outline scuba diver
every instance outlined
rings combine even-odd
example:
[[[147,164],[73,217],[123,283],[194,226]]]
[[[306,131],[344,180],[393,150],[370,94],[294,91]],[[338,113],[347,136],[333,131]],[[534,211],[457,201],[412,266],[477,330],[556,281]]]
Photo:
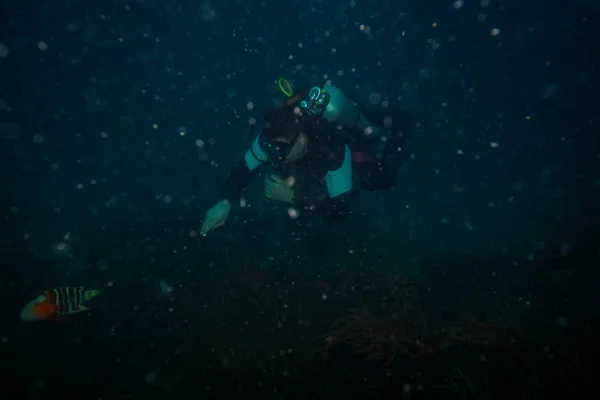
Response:
[[[360,189],[379,190],[390,188],[394,184],[401,160],[403,150],[404,129],[411,129],[406,123],[409,119],[401,117],[405,123],[397,123],[388,118],[379,125],[373,123],[335,86],[328,84],[292,93],[291,84],[281,77],[278,83],[281,90],[290,99],[264,113],[261,130],[251,142],[243,161],[236,165],[230,173],[221,192],[221,200],[208,210],[200,231],[203,236],[217,227],[224,225],[231,211],[231,204],[241,200],[241,193],[257,174],[261,166],[269,166],[273,173],[265,179],[265,195],[269,199],[286,203],[290,206],[288,212],[291,217],[317,214],[331,220],[341,220],[348,214],[350,205]]]

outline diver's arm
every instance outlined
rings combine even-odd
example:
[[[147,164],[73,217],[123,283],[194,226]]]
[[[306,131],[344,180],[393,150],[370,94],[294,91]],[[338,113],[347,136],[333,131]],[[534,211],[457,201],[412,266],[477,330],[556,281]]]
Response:
[[[245,154],[244,161],[235,166],[233,170],[230,173],[221,192],[222,199],[227,199],[230,203],[233,200],[239,200],[241,193],[248,185],[256,175],[257,168],[267,161],[267,157],[261,148],[258,141],[259,134],[253,142]]]
[[[257,169],[251,170],[245,160],[235,166],[229,174],[221,191],[221,199],[225,199],[232,203],[239,201],[242,192],[257,174]]]

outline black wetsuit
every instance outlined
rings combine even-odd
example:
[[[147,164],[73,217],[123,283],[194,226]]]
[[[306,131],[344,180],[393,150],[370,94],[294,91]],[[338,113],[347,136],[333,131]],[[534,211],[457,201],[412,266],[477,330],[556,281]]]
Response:
[[[387,130],[380,128],[380,136],[366,139],[363,131],[348,127],[344,127],[317,116],[306,117],[302,119],[302,131],[308,136],[307,153],[302,159],[293,163],[279,163],[265,162],[283,179],[294,177],[294,207],[302,214],[319,214],[329,219],[343,219],[348,213],[352,202],[360,189],[375,190],[389,189],[395,182],[399,167],[402,160],[405,130],[411,126],[408,116],[402,116],[394,129]],[[249,168],[245,160],[237,165],[232,171],[226,181],[221,196],[231,202],[237,202],[241,196],[241,191],[247,186],[257,173],[258,168]],[[343,193],[335,196],[330,196],[324,181],[329,172],[340,170],[346,159],[347,148],[351,152],[351,188]],[[386,138],[381,138],[382,132]]]
[[[344,162],[345,158],[348,140],[346,136],[338,130],[338,125],[318,117],[303,118],[302,128],[308,139],[307,144],[307,152],[303,158],[293,163],[277,163],[265,162],[283,179],[293,179],[294,202],[291,206],[299,212],[301,216],[317,214],[329,219],[342,219],[348,214],[351,202],[356,197],[358,186],[354,182],[351,189],[332,198],[329,194],[325,182],[325,177],[329,172],[339,170]],[[236,165],[228,177],[222,191],[222,197],[232,202],[239,200],[242,191],[258,173],[258,168],[251,170],[245,161]],[[353,173],[353,180],[356,178]]]

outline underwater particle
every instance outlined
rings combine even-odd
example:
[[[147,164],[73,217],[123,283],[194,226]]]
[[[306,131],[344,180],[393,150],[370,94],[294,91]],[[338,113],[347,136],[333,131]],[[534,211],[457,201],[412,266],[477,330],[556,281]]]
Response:
[[[5,44],[1,43],[0,44],[0,58],[6,58],[9,54],[9,50],[8,48]]]
[[[39,41],[38,44],[38,49],[42,51],[44,51],[48,50],[48,46],[46,42],[42,41]]]
[[[559,251],[561,256],[565,256],[569,253],[571,248],[569,244],[564,242],[560,245],[560,247]]]
[[[161,279],[159,282],[159,285],[162,293],[164,294],[168,294],[172,292],[173,290],[173,286],[170,286],[165,279]]]
[[[76,185],[76,188],[80,190],[81,189],[83,188],[83,184],[79,183]]]
[[[57,256],[65,256],[69,255],[70,249],[70,247],[66,241],[56,241],[58,242],[54,242],[51,246],[53,254]]]
[[[461,9],[464,5],[464,1],[462,0],[456,0],[455,2],[454,0],[453,7],[455,9]]]
[[[499,147],[499,143],[494,141],[493,141],[489,143],[490,147],[493,148],[497,148]]]
[[[327,300],[328,297],[326,293],[323,292],[321,296],[323,300]]]
[[[2,344],[6,344],[9,340],[8,336],[4,336],[3,338],[2,336]]]
[[[379,104],[381,102],[382,96],[380,93],[372,92],[374,93],[370,93],[369,98],[369,103],[375,105]]]
[[[567,326],[568,324],[568,318],[564,316],[561,316],[557,318],[557,322],[559,326]]]
[[[156,379],[157,374],[154,372],[149,372],[151,373],[147,373],[145,377],[145,382],[148,384],[153,384]]]
[[[10,206],[10,208],[9,208],[11,212],[16,213],[19,211],[19,207],[15,206]]]
[[[169,204],[172,202],[173,198],[171,195],[165,195],[163,199],[164,203],[168,205]]]
[[[44,139],[44,136],[40,134],[34,134],[32,138],[33,143],[39,144],[43,143]]]
[[[101,259],[96,262],[96,268],[101,271],[106,271],[110,266],[110,264],[108,260],[104,259]]]
[[[203,140],[201,139],[197,139],[195,142],[197,147],[199,148],[203,148],[205,145]]]
[[[496,28],[493,28],[490,32],[491,35],[494,36],[498,36],[500,33],[500,29]]]
[[[300,214],[298,210],[294,208],[290,207],[289,209],[288,207],[288,216],[293,219],[297,219],[298,218]]]
[[[106,132],[102,132],[101,131],[100,136],[104,139],[108,138],[108,133]]]
[[[108,287],[111,287],[115,284],[114,283],[113,281],[109,281],[107,284]]]

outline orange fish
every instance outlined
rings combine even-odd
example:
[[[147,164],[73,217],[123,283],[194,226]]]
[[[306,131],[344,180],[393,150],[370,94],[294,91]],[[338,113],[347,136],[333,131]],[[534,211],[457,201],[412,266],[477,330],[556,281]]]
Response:
[[[49,320],[54,320],[59,321],[63,315],[68,315],[90,309],[83,305],[84,302],[90,300],[102,292],[99,290],[84,290],[84,287],[62,287],[52,289],[46,291],[35,299],[27,303],[21,312],[21,319],[24,321]]]

